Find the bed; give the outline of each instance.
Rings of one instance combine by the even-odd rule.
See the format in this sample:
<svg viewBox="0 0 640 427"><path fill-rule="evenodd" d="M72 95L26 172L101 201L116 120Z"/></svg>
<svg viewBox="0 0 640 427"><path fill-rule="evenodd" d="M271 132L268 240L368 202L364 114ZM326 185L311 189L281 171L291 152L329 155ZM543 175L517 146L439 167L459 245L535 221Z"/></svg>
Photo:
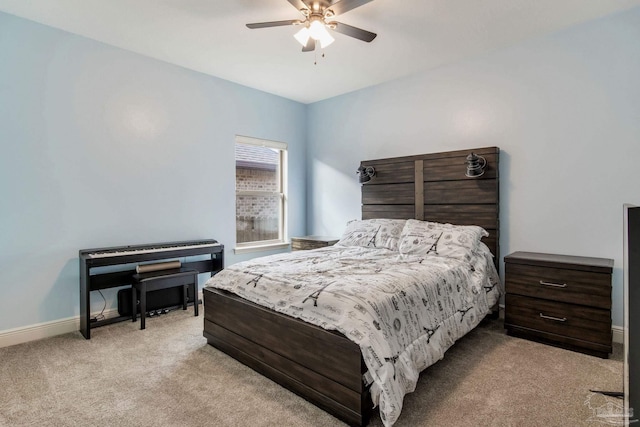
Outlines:
<svg viewBox="0 0 640 427"><path fill-rule="evenodd" d="M347 232L335 247L277 255L231 266L208 282L203 292L205 308L204 335L210 344L291 390L351 425L366 425L371 415L374 401L379 405L384 425L391 425L399 416L404 394L412 390L421 370L440 359L446 349L481 320L498 298L499 288L495 267L499 259L498 148L490 147L406 157L363 161L362 166L376 168L376 177L362 187L362 219L347 226ZM434 255L426 247L442 244L432 239L444 235L431 227L446 227L447 223L458 224L455 232L471 233L478 242L461 251L460 258ZM398 219L402 225L394 250L381 243L368 248L365 240L377 222L391 226ZM464 173L465 158L472 151L486 159L485 173L480 178L467 178ZM387 295L385 304L375 302L369 293L374 287ZM416 292L397 284L401 277L413 283ZM413 312L425 311L425 317L414 317ZM409 331L400 332L400 324L407 324ZM352 289L345 294L337 292L336 288ZM423 271L422 263L432 266ZM269 295L267 288L276 290Z"/></svg>

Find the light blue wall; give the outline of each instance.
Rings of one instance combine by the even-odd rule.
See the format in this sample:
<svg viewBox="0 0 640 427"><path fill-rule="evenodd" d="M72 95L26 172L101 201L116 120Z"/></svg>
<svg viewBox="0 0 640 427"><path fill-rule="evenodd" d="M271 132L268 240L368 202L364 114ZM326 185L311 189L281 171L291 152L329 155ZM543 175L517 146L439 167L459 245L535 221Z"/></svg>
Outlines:
<svg viewBox="0 0 640 427"><path fill-rule="evenodd" d="M306 106L0 13L0 331L78 315L78 248L185 239L215 238L226 245L227 265L250 256L234 257L234 196L233 135L240 134L289 142L290 235L312 233L340 235L347 220L360 216L360 191L355 171L360 160L493 145L501 146L501 248L503 255L516 250L540 251L615 258L613 324L622 325L622 203L640 204L640 192L634 170L640 151L640 7L629 12L585 24L560 33L428 72Z"/></svg>
<svg viewBox="0 0 640 427"><path fill-rule="evenodd" d="M0 17L0 331L70 317L79 314L78 252L81 248L207 238L215 238L226 246L227 265L241 259L233 255L235 210L234 135L239 134L287 142L289 146L289 223L291 235L305 233L305 209L306 109L305 105L145 57L2 13ZM101 309L102 303L96 295L92 309ZM114 292L108 294L109 308L114 302Z"/></svg>
<svg viewBox="0 0 640 427"><path fill-rule="evenodd" d="M559 33L431 71L310 105L308 137L308 232L341 235L347 220L360 217L360 189L355 171L361 160L409 155L495 145L501 147L501 250L503 255L519 250L614 258L613 325L622 325L622 206L624 202L640 204L640 187L637 173L640 154L640 7L631 11L575 27Z"/></svg>

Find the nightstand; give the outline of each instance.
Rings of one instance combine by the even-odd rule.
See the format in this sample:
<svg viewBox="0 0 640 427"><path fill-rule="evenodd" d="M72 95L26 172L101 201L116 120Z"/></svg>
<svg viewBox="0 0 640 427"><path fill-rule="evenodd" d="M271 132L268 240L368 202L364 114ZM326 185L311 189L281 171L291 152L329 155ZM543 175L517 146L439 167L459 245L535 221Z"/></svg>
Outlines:
<svg viewBox="0 0 640 427"><path fill-rule="evenodd" d="M320 236L310 235L312 236L296 237L291 237L292 247L292 251L302 250L315 249L323 247L332 246L340 240L334 237Z"/></svg>
<svg viewBox="0 0 640 427"><path fill-rule="evenodd" d="M539 341L600 357L605 358L612 352L611 303L613 259L607 259L524 252L515 252L505 257L505 327L510 335Z"/></svg>

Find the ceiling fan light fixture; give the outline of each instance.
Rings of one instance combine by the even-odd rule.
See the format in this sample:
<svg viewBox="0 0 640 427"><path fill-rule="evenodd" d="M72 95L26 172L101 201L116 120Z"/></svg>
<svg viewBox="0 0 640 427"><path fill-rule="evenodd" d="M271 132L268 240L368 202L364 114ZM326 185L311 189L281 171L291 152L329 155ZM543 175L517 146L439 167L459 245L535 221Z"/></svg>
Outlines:
<svg viewBox="0 0 640 427"><path fill-rule="evenodd" d="M335 40L325 29L325 33L323 36L319 41L320 41L320 45L323 49L328 46L332 44Z"/></svg>
<svg viewBox="0 0 640 427"><path fill-rule="evenodd" d="M315 40L320 42L321 48L325 48L334 42L335 40L329 33L323 20L321 19L313 19L309 26L309 36Z"/></svg>
<svg viewBox="0 0 640 427"><path fill-rule="evenodd" d="M328 34L323 22L319 19L314 19L316 20L312 20L309 26L309 30L310 36L316 40L316 41L321 40L324 35L324 34Z"/></svg>
<svg viewBox="0 0 640 427"><path fill-rule="evenodd" d="M294 37L303 47L306 46L310 37L310 32L308 28L304 27L296 33L295 32Z"/></svg>

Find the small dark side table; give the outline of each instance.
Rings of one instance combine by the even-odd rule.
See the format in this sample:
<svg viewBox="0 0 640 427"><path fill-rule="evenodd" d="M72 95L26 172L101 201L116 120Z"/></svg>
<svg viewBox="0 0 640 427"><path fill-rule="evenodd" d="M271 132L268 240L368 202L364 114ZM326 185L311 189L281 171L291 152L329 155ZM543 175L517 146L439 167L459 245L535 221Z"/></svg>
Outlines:
<svg viewBox="0 0 640 427"><path fill-rule="evenodd" d="M315 249L324 247L331 246L338 242L340 238L325 236L309 235L311 236L297 237L291 237L292 247L292 251L303 250Z"/></svg>
<svg viewBox="0 0 640 427"><path fill-rule="evenodd" d="M194 297L194 316L198 316L197 280L198 270L179 268L135 274L133 275L132 292L132 322L137 322L137 308L136 303L139 297L140 302L141 324L140 329L145 329L146 307L146 293L163 289L181 286L183 287L183 310L187 310L187 290L191 286Z"/></svg>

